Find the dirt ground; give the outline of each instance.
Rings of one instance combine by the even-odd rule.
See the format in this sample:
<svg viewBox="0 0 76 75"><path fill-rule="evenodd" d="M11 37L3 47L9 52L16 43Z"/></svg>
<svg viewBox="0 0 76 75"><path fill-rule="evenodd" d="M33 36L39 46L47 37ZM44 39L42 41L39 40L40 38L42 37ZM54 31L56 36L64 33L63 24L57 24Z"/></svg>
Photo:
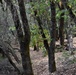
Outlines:
<svg viewBox="0 0 76 75"><path fill-rule="evenodd" d="M48 67L48 56L44 57L43 54L44 53L40 50L39 52L35 51L34 52L32 48L31 47L30 52L32 65L34 73L34 75L76 75L76 59L75 61L76 57L76 51L74 55L69 55L71 56L67 55L70 53L68 52L61 52L55 53L55 57L56 63L57 71L51 74L50 72L49 74ZM2 59L1 57L0 62L0 75L18 75L15 69L12 67L7 58ZM17 54L19 57L20 59L20 56L18 52L17 53ZM21 68L21 64L20 66L17 66Z"/></svg>
<svg viewBox="0 0 76 75"><path fill-rule="evenodd" d="M76 75L76 63L66 64L70 61L69 60L65 62L64 60L63 62L62 54L64 53L57 53L55 54L56 58L56 62L57 70L55 73L51 74L49 74L48 67L48 57L46 56L47 57L43 57L43 55L42 51L37 52L32 50L32 48L30 51L32 63L34 74L35 75ZM18 75L14 68L12 67L6 58L1 61L0 62L0 75Z"/></svg>

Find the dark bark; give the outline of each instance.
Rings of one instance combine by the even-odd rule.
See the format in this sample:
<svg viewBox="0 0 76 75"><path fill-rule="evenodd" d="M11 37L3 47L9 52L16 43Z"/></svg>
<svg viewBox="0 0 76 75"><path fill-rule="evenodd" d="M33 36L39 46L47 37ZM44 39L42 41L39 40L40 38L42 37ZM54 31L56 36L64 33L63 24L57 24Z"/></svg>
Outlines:
<svg viewBox="0 0 76 75"><path fill-rule="evenodd" d="M49 70L51 73L56 71L55 56L54 54L55 52L55 45L56 33L56 13L55 4L52 0L50 3L51 13L51 22L50 35L51 38L50 49L48 53L50 54L48 54L49 56Z"/></svg>
<svg viewBox="0 0 76 75"><path fill-rule="evenodd" d="M2 54L2 57L5 57L5 55L1 47L0 49L0 54Z"/></svg>
<svg viewBox="0 0 76 75"><path fill-rule="evenodd" d="M59 30L57 26L56 28L56 41L60 40L59 39Z"/></svg>
<svg viewBox="0 0 76 75"><path fill-rule="evenodd" d="M42 23L39 16L37 15L37 11L35 10L34 12L36 19L37 20L40 31L40 33L43 39L44 46L48 52L49 48L48 40L47 40L42 27Z"/></svg>
<svg viewBox="0 0 76 75"><path fill-rule="evenodd" d="M32 67L31 63L29 50L30 38L30 31L27 18L26 16L26 12L24 2L23 0L18 0L19 8L22 21L24 30L24 34L25 33L20 43L21 53L22 59L22 63L24 71L24 75L33 75Z"/></svg>
<svg viewBox="0 0 76 75"><path fill-rule="evenodd" d="M39 25L40 33L41 33L43 39L45 40L43 42L44 42L44 46L48 52L48 57L49 59L48 59L48 62L49 62L49 71L52 72L56 71L56 65L55 65L55 57L54 57L54 51L55 51L55 40L56 38L55 38L55 35L53 35L54 32L52 32L53 38L55 39L53 41L51 41L51 45L50 46L51 48L49 48L49 44L48 44L48 41L46 40L46 37L43 31L43 32L42 23L39 16L37 15L37 10L34 10L34 14L37 21L38 21L38 25ZM55 23L52 26L54 25L55 27L54 31L56 32L55 29L56 29L56 26ZM54 17L52 17L53 19L52 20L53 20L53 22L55 22ZM52 15L55 15L55 14L53 14L54 12L53 12ZM50 5L53 6L53 5ZM52 11L53 11L53 10ZM54 27L53 27L54 28ZM54 47L54 48L53 48Z"/></svg>
<svg viewBox="0 0 76 75"><path fill-rule="evenodd" d="M25 7L24 6L24 2L25 1L21 0L18 1L19 5L20 13L23 25L24 32L24 36L23 33L23 32L21 28L21 25L17 11L17 10L13 4L12 4L11 0L5 0L8 6L9 5L10 6L10 10L12 14L13 19L14 21L17 32L18 37L20 45L20 48L22 60L22 64L24 71L24 75L33 75L33 73L30 59L29 50L30 37L30 33L28 23L26 16ZM15 14L15 15L14 16L14 14Z"/></svg>
<svg viewBox="0 0 76 75"><path fill-rule="evenodd" d="M0 0L1 5L2 4L2 0Z"/></svg>
<svg viewBox="0 0 76 75"><path fill-rule="evenodd" d="M64 12L62 12L60 16L60 20L59 31L60 43L60 45L64 46ZM61 1L59 4L60 11L64 10L64 7Z"/></svg>
<svg viewBox="0 0 76 75"><path fill-rule="evenodd" d="M37 46L35 44L34 46L34 51L36 51L37 50Z"/></svg>
<svg viewBox="0 0 76 75"><path fill-rule="evenodd" d="M39 49L38 45L34 45L34 51L39 51Z"/></svg>

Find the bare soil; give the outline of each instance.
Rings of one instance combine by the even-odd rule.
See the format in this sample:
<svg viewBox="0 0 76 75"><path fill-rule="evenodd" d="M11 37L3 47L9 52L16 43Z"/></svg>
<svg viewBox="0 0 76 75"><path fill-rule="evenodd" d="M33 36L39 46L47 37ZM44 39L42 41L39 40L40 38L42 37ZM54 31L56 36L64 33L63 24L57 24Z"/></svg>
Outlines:
<svg viewBox="0 0 76 75"><path fill-rule="evenodd" d="M66 64L69 63L69 60L65 62L65 61L62 60L65 58L62 58L62 54L64 54L62 52L58 53L55 54L56 58L55 57L56 61L57 71L56 72L51 74L50 72L49 74L48 67L48 57L46 56L47 57L43 57L43 55L42 51L37 52L32 50L32 48L30 51L32 63L34 74L35 75L76 75L76 63ZM15 69L12 67L7 58L3 59L0 61L0 75L18 75Z"/></svg>
<svg viewBox="0 0 76 75"><path fill-rule="evenodd" d="M55 57L56 63L57 71L53 73L49 73L48 66L48 56L44 57L43 54L42 50L38 51L40 52L34 51L33 50L31 47L30 52L31 60L34 73L34 75L76 75L76 59L75 61L76 57L76 51L74 55L72 55L68 56L69 51L68 53L68 51L64 52L61 52L55 53ZM18 75L16 71L9 62L7 58L0 58L0 75ZM17 54L19 57L20 59L20 56L18 52L17 53ZM18 64L18 68L19 67L21 68L21 64L20 66Z"/></svg>

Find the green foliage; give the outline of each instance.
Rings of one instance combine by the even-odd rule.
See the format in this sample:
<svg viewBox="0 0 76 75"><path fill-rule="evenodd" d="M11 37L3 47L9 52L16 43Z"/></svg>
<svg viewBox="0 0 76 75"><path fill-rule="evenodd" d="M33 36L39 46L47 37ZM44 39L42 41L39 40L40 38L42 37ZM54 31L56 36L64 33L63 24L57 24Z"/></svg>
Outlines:
<svg viewBox="0 0 76 75"><path fill-rule="evenodd" d="M73 35L76 35L76 27L75 25L72 29Z"/></svg>
<svg viewBox="0 0 76 75"><path fill-rule="evenodd" d="M76 0L69 0L67 4L68 4L68 6L72 9L74 14L76 15Z"/></svg>
<svg viewBox="0 0 76 75"><path fill-rule="evenodd" d="M70 57L70 53L65 51L64 51L62 55L65 59L65 60L69 58Z"/></svg>
<svg viewBox="0 0 76 75"><path fill-rule="evenodd" d="M46 29L44 29L44 34L45 32L46 38L44 39L42 38L40 32L38 25L32 25L30 26L31 34L31 46L33 46L37 44L38 44L39 48L43 48L44 46L43 45L43 40L48 39L46 40L50 40L49 33L50 32ZM43 50L44 50L45 49L43 49Z"/></svg>
<svg viewBox="0 0 76 75"><path fill-rule="evenodd" d="M30 2L31 5L31 15L34 15L34 11L37 11L37 15L36 16L39 16L40 18L43 18L43 19L50 20L50 17L48 12L49 12L49 8L48 8L50 4L49 1L45 0L36 1L36 2ZM43 40L48 39L49 40L50 38L49 38L49 32L48 29L47 30L45 26L47 26L48 27L46 24L45 26L42 27L44 28L44 32L46 36L46 38L44 39L41 37L41 35L40 35L40 31L37 25L32 25L32 26L30 26L30 29L31 29L31 35L33 36L31 37L31 45L35 45L37 42L39 42L39 46L40 48L43 47ZM47 9L48 9L48 10ZM48 12L47 12L48 11ZM46 17L45 16L46 16Z"/></svg>
<svg viewBox="0 0 76 75"><path fill-rule="evenodd" d="M66 21L68 18L67 14L68 15L69 14L68 10L65 9L60 11L57 7L56 12L57 10L56 17L58 19L60 19L61 14L64 13L66 15L63 16Z"/></svg>
<svg viewBox="0 0 76 75"><path fill-rule="evenodd" d="M30 3L32 7L31 10L31 14L34 14L35 9L37 11L37 15L41 15L46 12L46 10L49 6L50 2L49 4L49 1L45 0L41 0L40 2L36 1L37 2L32 2Z"/></svg>
<svg viewBox="0 0 76 75"><path fill-rule="evenodd" d="M56 18L60 19L60 15L66 11L64 10L59 11L61 10L57 11Z"/></svg>
<svg viewBox="0 0 76 75"><path fill-rule="evenodd" d="M67 2L69 6L73 8L75 5L76 7L76 0L68 0L68 2Z"/></svg>
<svg viewBox="0 0 76 75"><path fill-rule="evenodd" d="M31 31L31 45L33 46L37 44L37 43L40 39L41 38L39 34L39 29L37 25L33 25L30 27Z"/></svg>
<svg viewBox="0 0 76 75"><path fill-rule="evenodd" d="M55 0L56 3L58 3L62 0Z"/></svg>
<svg viewBox="0 0 76 75"><path fill-rule="evenodd" d="M13 30L16 30L15 26L11 26L10 25L9 30L15 31Z"/></svg>
<svg viewBox="0 0 76 75"><path fill-rule="evenodd" d="M76 63L76 58L74 54L72 55L71 56L70 52L68 52L64 51L62 55L63 58L64 56L64 63L68 65L75 63Z"/></svg>
<svg viewBox="0 0 76 75"><path fill-rule="evenodd" d="M44 58L47 54L47 52L45 48L43 46L42 50L43 56Z"/></svg>
<svg viewBox="0 0 76 75"><path fill-rule="evenodd" d="M49 32L48 29L46 29L46 25L48 27L50 25L50 20L51 20L50 14L51 14L51 10L50 10L50 1L49 0L36 0L36 1L30 2L31 5L31 12L30 13L31 13L31 15L34 15L34 11L36 10L37 11L37 15L36 16L39 16L41 20L43 23L44 32L46 36L46 39L48 39L50 41ZM41 43L39 43L40 47L43 46L42 42L43 40L46 40L41 38L41 35L39 34L40 32L36 24L36 28L35 25L32 26L34 29L31 30L32 40L31 40L33 44L36 44L37 43L37 41L41 41ZM58 24L59 24L59 20L62 13L64 13L64 16L63 16L65 21L63 22L66 23L70 17L68 17L69 16L69 13L67 9L65 9L60 11L59 7L57 6L57 4L56 4L56 19L58 21ZM76 8L76 0L68 0L67 4L68 3L69 7L71 7L74 14L76 14L76 9L75 9ZM55 0L55 3L57 3L60 2L61 0ZM59 50L62 51L61 48ZM67 24L64 24L67 25ZM59 25L56 25L59 26ZM38 40L38 39L40 39ZM46 22L46 23L45 23ZM65 29L64 29L65 30Z"/></svg>

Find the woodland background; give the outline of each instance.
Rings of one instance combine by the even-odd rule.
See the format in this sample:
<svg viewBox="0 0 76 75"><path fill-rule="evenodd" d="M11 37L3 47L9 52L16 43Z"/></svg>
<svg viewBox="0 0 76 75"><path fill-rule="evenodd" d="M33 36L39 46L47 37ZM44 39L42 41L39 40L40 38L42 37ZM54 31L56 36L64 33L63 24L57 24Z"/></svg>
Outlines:
<svg viewBox="0 0 76 75"><path fill-rule="evenodd" d="M76 75L76 0L0 0L0 54L0 75L40 75Z"/></svg>

